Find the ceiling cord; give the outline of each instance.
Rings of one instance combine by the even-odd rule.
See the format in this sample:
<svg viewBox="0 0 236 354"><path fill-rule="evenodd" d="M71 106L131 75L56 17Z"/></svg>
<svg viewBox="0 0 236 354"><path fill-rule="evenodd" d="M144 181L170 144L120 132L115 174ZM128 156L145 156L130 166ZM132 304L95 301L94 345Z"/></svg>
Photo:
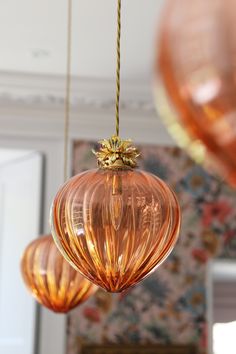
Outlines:
<svg viewBox="0 0 236 354"><path fill-rule="evenodd" d="M66 74L65 97L65 105L64 128L64 180L65 182L68 178L68 166L69 134L70 113L71 107L71 58L72 36L72 0L68 0L68 7L67 30L67 43Z"/></svg>
<svg viewBox="0 0 236 354"><path fill-rule="evenodd" d="M120 76L121 58L120 60L121 54L120 46L121 32L121 0L118 0L117 13L117 59L116 78L116 135L119 136L119 114L120 106L119 108L120 98Z"/></svg>

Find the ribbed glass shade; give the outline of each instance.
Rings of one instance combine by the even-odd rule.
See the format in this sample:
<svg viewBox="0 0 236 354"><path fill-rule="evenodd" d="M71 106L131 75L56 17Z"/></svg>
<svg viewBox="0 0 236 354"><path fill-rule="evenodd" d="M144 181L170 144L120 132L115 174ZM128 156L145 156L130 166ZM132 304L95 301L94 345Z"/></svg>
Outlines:
<svg viewBox="0 0 236 354"><path fill-rule="evenodd" d="M164 14L159 45L160 49L157 61L157 71L161 73L167 94L170 98L171 103L176 110L172 118L167 115L171 113L165 107L163 112L171 131L179 141L181 145L185 144L189 152L197 155L202 150L199 142L205 147L218 172L228 180L232 185L236 186L236 57L236 0L167 0ZM188 138L181 133L181 127L183 127L192 141L188 143Z"/></svg>
<svg viewBox="0 0 236 354"><path fill-rule="evenodd" d="M84 301L97 290L97 287L86 279L67 262L58 250L51 235L47 236L41 237L30 243L24 252L21 263L21 270L24 281L27 287L38 302L53 311L59 313L66 313L77 306Z"/></svg>
<svg viewBox="0 0 236 354"><path fill-rule="evenodd" d="M76 176L67 182L60 190L56 196L52 208L51 219L53 236L60 250L70 263L91 281L110 292L120 292L134 285L143 279L166 259L177 241L180 224L180 209L175 195L167 185L154 175L137 170L127 169L120 170L114 169L99 169L85 172Z"/></svg>

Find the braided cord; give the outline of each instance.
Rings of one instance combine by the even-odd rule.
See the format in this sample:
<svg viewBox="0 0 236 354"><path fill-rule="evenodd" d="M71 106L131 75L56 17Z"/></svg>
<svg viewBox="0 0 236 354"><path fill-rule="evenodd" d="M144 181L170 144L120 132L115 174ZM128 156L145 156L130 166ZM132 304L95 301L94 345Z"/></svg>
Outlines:
<svg viewBox="0 0 236 354"><path fill-rule="evenodd" d="M120 105L119 107L120 99L120 75L121 59L120 61L121 53L120 47L121 31L121 0L118 0L117 13L117 58L116 77L116 135L119 136L119 117Z"/></svg>
<svg viewBox="0 0 236 354"><path fill-rule="evenodd" d="M69 128L70 114L71 106L70 108L71 100L71 64L72 30L72 0L68 0L68 9L67 30L67 54L66 73L66 77L65 98L65 106L64 127L64 181L66 181L68 177L68 166L69 134Z"/></svg>

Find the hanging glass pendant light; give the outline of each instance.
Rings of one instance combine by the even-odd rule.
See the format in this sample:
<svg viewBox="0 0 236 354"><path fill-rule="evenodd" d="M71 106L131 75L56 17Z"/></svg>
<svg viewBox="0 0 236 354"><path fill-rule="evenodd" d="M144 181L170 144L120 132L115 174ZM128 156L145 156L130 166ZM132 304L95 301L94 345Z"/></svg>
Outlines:
<svg viewBox="0 0 236 354"><path fill-rule="evenodd" d="M88 299L98 288L81 275L81 274L71 267L58 250L51 235L39 237L39 238L29 244L23 255L21 263L21 270L24 281L27 287L38 302L56 313L66 313Z"/></svg>
<svg viewBox="0 0 236 354"><path fill-rule="evenodd" d="M166 259L177 241L180 224L180 210L176 197L169 187L161 180L152 174L135 169L138 152L129 140L122 140L119 136L119 108L120 86L120 61L121 1L118 0L117 75L116 122L116 135L107 140L101 141L101 150L96 153L99 168L82 173L74 177L64 184L57 194L52 205L51 218L52 234L57 245L64 256L70 263L74 267L95 284L110 292L121 292L141 281Z"/></svg>
<svg viewBox="0 0 236 354"><path fill-rule="evenodd" d="M157 99L158 109L163 108L160 112L170 131L179 144L198 162L211 166L233 186L236 187L236 102L235 97L236 91L235 46L236 0L167 0L164 11L160 37L157 44L158 50L156 61L156 71L158 82L161 75L165 89L162 93L159 89Z"/></svg>
<svg viewBox="0 0 236 354"><path fill-rule="evenodd" d="M40 237L31 243L26 249L23 255L21 263L21 270L22 276L27 287L38 302L54 312L61 313L66 313L83 302L97 290L97 287L87 280L79 273L74 270L64 258L58 250L51 235ZM67 64L66 94L65 105L65 118L64 141L64 179L67 180L68 143L70 110L70 91L71 41L71 33L72 23L71 19L72 11L72 0L68 0L68 41Z"/></svg>

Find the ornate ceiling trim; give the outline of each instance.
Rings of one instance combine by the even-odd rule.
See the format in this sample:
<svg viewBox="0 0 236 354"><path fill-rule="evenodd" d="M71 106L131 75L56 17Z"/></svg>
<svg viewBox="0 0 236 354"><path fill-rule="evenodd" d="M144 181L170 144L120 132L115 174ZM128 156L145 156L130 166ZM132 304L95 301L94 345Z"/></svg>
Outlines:
<svg viewBox="0 0 236 354"><path fill-rule="evenodd" d="M0 72L0 104L6 106L16 106L41 107L43 106L57 109L63 106L65 93L65 78L61 76L57 76L25 73L14 73ZM72 107L85 107L105 109L113 109L115 102L115 80L81 78L75 77L72 79L71 100ZM121 100L121 109L126 110L140 110L146 112L154 112L151 88L141 82L124 82L123 85Z"/></svg>
<svg viewBox="0 0 236 354"><path fill-rule="evenodd" d="M0 140L6 136L10 139L34 137L36 139L63 139L65 78L58 76L0 72ZM109 137L114 128L114 117L115 106L114 102L115 92L115 81L84 78L72 78L72 102L70 132L70 139L84 139L91 140ZM135 142L142 143L173 145L173 141L162 124L154 108L151 89L139 82L123 82L121 96L121 110L122 116L121 135L125 137L132 137Z"/></svg>

